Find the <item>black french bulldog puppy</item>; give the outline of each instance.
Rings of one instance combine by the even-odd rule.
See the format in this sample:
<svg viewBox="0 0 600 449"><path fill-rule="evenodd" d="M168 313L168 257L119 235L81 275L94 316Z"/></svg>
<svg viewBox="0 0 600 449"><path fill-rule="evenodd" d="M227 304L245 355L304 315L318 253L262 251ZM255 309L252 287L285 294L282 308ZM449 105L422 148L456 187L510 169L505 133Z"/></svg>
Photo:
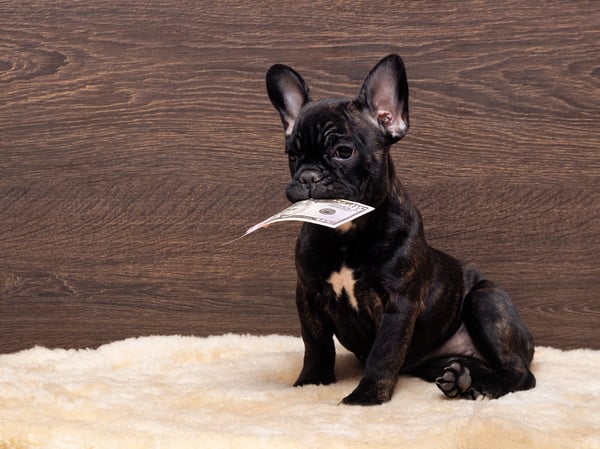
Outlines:
<svg viewBox="0 0 600 449"><path fill-rule="evenodd" d="M421 216L397 178L390 154L390 147L404 136L409 128L408 87L403 61L396 55L390 55L379 62L369 74L356 98L312 101L306 84L299 74L289 67L278 64L267 70L266 81L269 98L281 116L286 136L285 146L292 178L285 192L291 203L307 199L345 199L372 205L376 210L336 230L312 224L303 224L296 246L297 286L297 306L305 349L304 364L295 386L336 382L334 371L335 356L333 335L364 364L364 376L354 391L342 400L346 404L373 405L391 400L399 373L409 373L435 383L447 397L476 398L480 396L496 398L510 392L533 388L536 380L529 368L534 352L533 339L507 294L477 271L466 267L458 260L429 246L425 239Z"/></svg>

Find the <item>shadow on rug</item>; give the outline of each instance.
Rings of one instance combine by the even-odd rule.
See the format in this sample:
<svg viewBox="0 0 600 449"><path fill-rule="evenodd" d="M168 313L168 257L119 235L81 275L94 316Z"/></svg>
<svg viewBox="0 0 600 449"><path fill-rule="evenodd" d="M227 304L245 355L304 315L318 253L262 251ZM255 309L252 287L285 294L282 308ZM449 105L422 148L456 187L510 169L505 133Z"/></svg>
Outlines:
<svg viewBox="0 0 600 449"><path fill-rule="evenodd" d="M301 340L294 337L225 335L206 338L180 337L147 337L116 342L93 350L52 350L38 348L0 357L0 448L221 448L347 448L358 447L507 449L600 448L600 351L585 350L565 351L543 347L537 347L533 368L539 385L533 390L510 394L497 400L466 401L446 399L433 384L409 377L401 377L392 401L382 406L361 408L338 405L340 400L354 388L360 378L361 369L350 354L339 348L337 367L338 384L328 386L290 387L302 366L303 348Z"/></svg>

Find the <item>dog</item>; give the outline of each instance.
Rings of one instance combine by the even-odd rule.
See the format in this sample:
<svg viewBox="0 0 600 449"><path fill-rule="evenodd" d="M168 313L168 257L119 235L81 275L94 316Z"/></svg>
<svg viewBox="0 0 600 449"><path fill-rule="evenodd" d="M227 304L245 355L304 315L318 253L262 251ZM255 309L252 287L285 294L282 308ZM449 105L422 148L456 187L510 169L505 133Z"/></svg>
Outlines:
<svg viewBox="0 0 600 449"><path fill-rule="evenodd" d="M356 98L312 100L306 83L296 71L282 64L274 64L266 73L267 94L281 119L285 133L285 147L292 179L286 189L286 196L292 203L308 199L344 199L371 205L375 210L335 230L304 222L296 243L295 256L297 272L296 301L305 351L302 369L294 385L330 384L336 381L334 336L364 364L364 374L358 385L342 402L351 405L377 405L391 400L400 374L410 374L435 383L447 397L475 399L481 397L496 398L511 392L535 387L535 378L530 369L534 351L533 339L508 295L475 269L428 245L425 239L421 216L397 177L391 155L391 146L405 136L409 127L408 86L404 63L398 55L389 55L380 61L367 76Z"/></svg>

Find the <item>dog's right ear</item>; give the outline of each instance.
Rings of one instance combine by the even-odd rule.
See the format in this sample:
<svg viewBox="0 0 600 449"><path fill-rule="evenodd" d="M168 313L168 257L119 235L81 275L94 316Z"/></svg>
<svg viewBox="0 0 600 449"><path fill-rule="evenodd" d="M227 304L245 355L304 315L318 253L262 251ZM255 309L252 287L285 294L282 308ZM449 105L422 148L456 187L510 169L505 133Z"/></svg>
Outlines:
<svg viewBox="0 0 600 449"><path fill-rule="evenodd" d="M283 124L286 136L288 136L292 133L295 121L303 105L311 101L308 87L300 75L290 67L280 64L275 64L266 72L266 83L268 95L272 103L279 113Z"/></svg>
<svg viewBox="0 0 600 449"><path fill-rule="evenodd" d="M408 84L404 64L400 56L393 54L384 58L374 67L365 80L357 99L362 107L366 108L373 121L390 141L392 143L396 142L406 135L409 127L408 102Z"/></svg>

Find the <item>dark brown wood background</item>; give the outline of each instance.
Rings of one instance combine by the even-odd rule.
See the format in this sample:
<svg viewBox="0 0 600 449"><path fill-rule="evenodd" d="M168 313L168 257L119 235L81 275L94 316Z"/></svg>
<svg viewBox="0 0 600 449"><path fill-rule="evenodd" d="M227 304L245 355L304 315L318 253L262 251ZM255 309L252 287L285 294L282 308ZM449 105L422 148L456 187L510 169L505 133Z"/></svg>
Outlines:
<svg viewBox="0 0 600 449"><path fill-rule="evenodd" d="M600 58L600 1L377 2L139 1L0 1L0 353L40 344L65 347L93 346L121 338L146 334L299 333L294 304L293 247L298 224L278 224L229 245L221 245L287 205L283 192L287 177L281 125L266 96L263 75L273 62L293 65L310 83L314 96L354 96L370 68L384 55L395 51L405 58L411 91L411 132L393 151L400 175L423 214L431 244L474 263L511 293L540 345L600 348L599 196Z"/></svg>

